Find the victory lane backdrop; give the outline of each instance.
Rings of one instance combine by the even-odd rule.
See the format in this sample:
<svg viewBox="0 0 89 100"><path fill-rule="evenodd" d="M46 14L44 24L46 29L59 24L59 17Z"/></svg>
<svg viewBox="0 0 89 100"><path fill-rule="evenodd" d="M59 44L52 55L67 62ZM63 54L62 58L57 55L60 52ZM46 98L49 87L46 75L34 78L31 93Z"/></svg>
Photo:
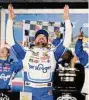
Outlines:
<svg viewBox="0 0 89 100"><path fill-rule="evenodd" d="M64 23L61 17L61 13L60 15L58 14L18 14L15 19L14 24L14 35L17 42L22 42L31 36L32 37L34 37L36 31L40 29L41 28L42 28L48 31L50 33L48 34L54 33L55 30L59 30L60 32L60 28L62 33L63 33L64 27L60 27L62 21ZM88 39L88 14L84 13L86 14L78 14L74 13L76 14L70 14L72 25L73 23L73 36L76 37L78 36L78 34L80 27L83 27L84 34ZM22 71L18 73L15 78L12 82L11 85L12 83L12 89L15 91L22 91L23 89L23 78L22 78L23 76ZM7 22L8 16L6 13L5 22ZM15 53L12 52L13 56L15 59L13 60L16 60L16 58L15 58ZM81 15L84 19L82 21Z"/></svg>

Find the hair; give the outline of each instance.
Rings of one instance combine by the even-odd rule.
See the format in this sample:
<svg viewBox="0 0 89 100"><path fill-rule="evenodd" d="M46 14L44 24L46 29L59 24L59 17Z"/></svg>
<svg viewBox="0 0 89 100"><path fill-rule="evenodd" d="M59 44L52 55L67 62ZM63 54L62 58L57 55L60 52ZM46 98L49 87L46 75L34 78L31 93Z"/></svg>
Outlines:
<svg viewBox="0 0 89 100"><path fill-rule="evenodd" d="M60 39L63 39L63 34L60 34Z"/></svg>
<svg viewBox="0 0 89 100"><path fill-rule="evenodd" d="M62 56L62 59L69 63L74 56L71 50L67 50Z"/></svg>

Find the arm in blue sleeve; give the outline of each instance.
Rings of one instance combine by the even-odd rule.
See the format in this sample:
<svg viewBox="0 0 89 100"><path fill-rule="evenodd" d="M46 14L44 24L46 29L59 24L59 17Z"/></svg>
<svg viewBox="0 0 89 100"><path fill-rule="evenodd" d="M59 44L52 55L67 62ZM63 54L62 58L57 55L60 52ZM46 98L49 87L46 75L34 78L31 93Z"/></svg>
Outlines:
<svg viewBox="0 0 89 100"><path fill-rule="evenodd" d="M56 60L57 62L62 55L66 49L63 45L63 42L59 44L55 49L54 54Z"/></svg>
<svg viewBox="0 0 89 100"><path fill-rule="evenodd" d="M20 59L19 58L18 62L14 62L12 65L12 70L16 73L20 71L23 67L22 60Z"/></svg>
<svg viewBox="0 0 89 100"><path fill-rule="evenodd" d="M76 43L75 47L75 51L76 55L79 59L80 60L81 64L85 66L88 62L88 56L87 51L86 53L83 49L82 42L83 41L79 39Z"/></svg>
<svg viewBox="0 0 89 100"><path fill-rule="evenodd" d="M55 46L56 46L60 43L61 39L59 38L57 38L53 40L52 44Z"/></svg>
<svg viewBox="0 0 89 100"><path fill-rule="evenodd" d="M12 46L14 50L16 53L17 58L20 59L24 59L26 53L22 47L16 42L15 45Z"/></svg>

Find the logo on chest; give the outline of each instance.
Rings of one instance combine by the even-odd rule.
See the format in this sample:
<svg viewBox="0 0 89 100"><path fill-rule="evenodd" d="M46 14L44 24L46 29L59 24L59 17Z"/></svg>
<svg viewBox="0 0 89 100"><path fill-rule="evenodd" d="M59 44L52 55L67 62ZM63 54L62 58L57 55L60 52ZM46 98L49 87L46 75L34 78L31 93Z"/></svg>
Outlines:
<svg viewBox="0 0 89 100"><path fill-rule="evenodd" d="M30 65L28 62L29 68L29 69L34 70L42 71L43 73L47 73L47 71L51 69L51 66L44 67L44 65L42 64L36 65L38 66Z"/></svg>
<svg viewBox="0 0 89 100"><path fill-rule="evenodd" d="M50 60L50 57L47 52L44 52L42 56L40 58L42 62L48 62L49 63L50 62L49 58Z"/></svg>
<svg viewBox="0 0 89 100"><path fill-rule="evenodd" d="M37 57L38 55L39 57L39 52L36 52L32 51L32 55Z"/></svg>
<svg viewBox="0 0 89 100"><path fill-rule="evenodd" d="M3 66L3 71L8 71L10 68L10 64L5 63L4 68Z"/></svg>
<svg viewBox="0 0 89 100"><path fill-rule="evenodd" d="M7 75L3 73L1 74L0 75L0 79L6 81L10 78L10 75Z"/></svg>
<svg viewBox="0 0 89 100"><path fill-rule="evenodd" d="M0 63L0 72L5 71L11 70L10 69L10 64L6 63L5 62L4 67L2 63Z"/></svg>

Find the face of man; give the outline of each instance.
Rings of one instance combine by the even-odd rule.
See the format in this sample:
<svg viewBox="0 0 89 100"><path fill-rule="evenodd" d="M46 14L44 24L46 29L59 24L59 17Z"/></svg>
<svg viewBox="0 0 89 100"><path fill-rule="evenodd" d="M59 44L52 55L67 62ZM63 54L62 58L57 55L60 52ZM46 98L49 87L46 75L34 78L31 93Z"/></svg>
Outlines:
<svg viewBox="0 0 89 100"><path fill-rule="evenodd" d="M9 55L9 49L5 47L4 47L0 49L0 57L3 58L7 58Z"/></svg>
<svg viewBox="0 0 89 100"><path fill-rule="evenodd" d="M36 37L35 41L35 45L41 47L46 47L48 43L46 36L42 34L40 34Z"/></svg>

